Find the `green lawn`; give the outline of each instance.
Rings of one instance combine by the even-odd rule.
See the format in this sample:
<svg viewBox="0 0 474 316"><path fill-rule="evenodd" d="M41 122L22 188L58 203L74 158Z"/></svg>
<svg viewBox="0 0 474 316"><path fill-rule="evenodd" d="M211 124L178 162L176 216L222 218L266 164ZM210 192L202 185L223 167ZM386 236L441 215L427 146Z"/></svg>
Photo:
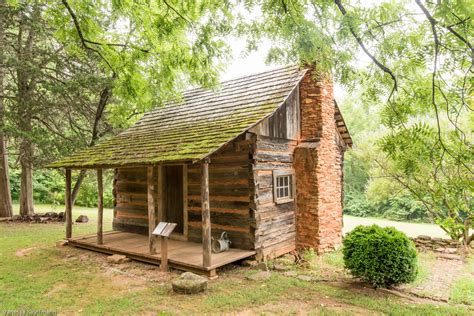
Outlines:
<svg viewBox="0 0 474 316"><path fill-rule="evenodd" d="M369 225L376 224L382 227L392 226L408 235L410 237L416 237L420 235L427 235L433 237L445 238L449 239L450 238L437 224L421 223L403 222L390 220L382 218L366 217L359 217L347 215L343 216L344 225L343 230L344 234L345 234L353 230L356 226L361 225Z"/></svg>
<svg viewBox="0 0 474 316"><path fill-rule="evenodd" d="M309 282L275 273L266 281L249 281L244 276L255 271L245 267L236 267L221 271L218 279L210 281L209 289L206 293L193 296L186 296L173 293L170 286L170 280L177 276L179 272L161 274L157 267L134 262L115 266L107 265L104 255L69 247L55 248L55 241L64 238L64 225L55 223L49 224L0 224L0 315L2 310L45 310L56 311L61 314L81 314L85 315L178 314L227 313L241 312L245 314L296 314L302 312L319 315L369 315L373 314L408 315L468 315L474 312L465 306L432 303L428 301L408 300L363 286L355 282ZM340 256L337 253L315 258L312 267L302 272L313 275L333 274L333 270L343 274ZM91 220L88 224L74 224L73 235L96 232L96 210L76 207L73 216L88 215ZM105 210L105 226L110 228L112 210ZM49 210L48 206L40 206L37 211Z"/></svg>
<svg viewBox="0 0 474 316"><path fill-rule="evenodd" d="M455 282L453 287L451 291L451 300L456 303L467 304L474 304L474 258L470 258L470 261L468 265L466 265L464 269L465 275L460 276ZM466 275L471 276L466 278Z"/></svg>

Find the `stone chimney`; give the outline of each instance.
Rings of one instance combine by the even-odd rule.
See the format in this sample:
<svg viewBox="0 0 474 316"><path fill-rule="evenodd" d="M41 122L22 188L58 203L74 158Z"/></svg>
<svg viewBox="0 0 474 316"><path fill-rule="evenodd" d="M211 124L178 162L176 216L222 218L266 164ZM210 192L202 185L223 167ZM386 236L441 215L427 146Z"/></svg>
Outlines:
<svg viewBox="0 0 474 316"><path fill-rule="evenodd" d="M301 124L301 141L295 151L295 165L297 186L297 210L296 214L297 232L296 242L298 248L313 248L319 253L329 251L338 247L342 241L342 158L343 152L337 144L336 139L335 107L332 81L327 77L318 76L313 68L306 73L300 84Z"/></svg>

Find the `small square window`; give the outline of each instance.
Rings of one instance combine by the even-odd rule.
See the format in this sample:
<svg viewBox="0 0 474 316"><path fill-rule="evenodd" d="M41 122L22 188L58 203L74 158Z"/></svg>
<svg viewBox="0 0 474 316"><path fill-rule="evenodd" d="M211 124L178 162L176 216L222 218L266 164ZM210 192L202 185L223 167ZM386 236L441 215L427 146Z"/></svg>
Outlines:
<svg viewBox="0 0 474 316"><path fill-rule="evenodd" d="M280 170L276 170L273 172L274 184L274 199L276 204L281 203L290 202L294 200L293 193L293 186L294 176L293 172L289 171Z"/></svg>

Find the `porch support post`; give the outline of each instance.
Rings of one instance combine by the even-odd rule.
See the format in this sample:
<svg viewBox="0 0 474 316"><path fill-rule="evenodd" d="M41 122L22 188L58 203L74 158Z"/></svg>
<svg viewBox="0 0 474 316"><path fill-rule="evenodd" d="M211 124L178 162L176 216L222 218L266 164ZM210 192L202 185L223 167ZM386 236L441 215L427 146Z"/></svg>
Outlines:
<svg viewBox="0 0 474 316"><path fill-rule="evenodd" d="M164 169L162 164L157 165L157 190L156 194L157 198L157 210L158 216L157 221L159 222L164 221L163 208L163 171Z"/></svg>
<svg viewBox="0 0 474 316"><path fill-rule="evenodd" d="M203 266L207 267L211 266L211 221L210 216L209 193L209 165L210 159L206 158L202 164L201 171L201 194L202 216L202 233L203 255Z"/></svg>
<svg viewBox="0 0 474 316"><path fill-rule="evenodd" d="M149 239L149 254L156 254L156 238L152 233L156 225L155 214L154 182L153 179L153 171L154 167L150 165L147 169L147 191L148 213L148 217Z"/></svg>
<svg viewBox="0 0 474 316"><path fill-rule="evenodd" d="M66 184L65 201L66 207L65 211L66 223L66 239L68 239L72 237L72 204L71 183L71 169L66 169Z"/></svg>
<svg viewBox="0 0 474 316"><path fill-rule="evenodd" d="M163 272L167 272L168 270L168 249L167 251L168 245L168 237L162 236L161 237L160 252L161 258L160 271Z"/></svg>
<svg viewBox="0 0 474 316"><path fill-rule="evenodd" d="M98 210L97 231L97 244L102 246L103 242L103 170L101 169L97 169L98 194Z"/></svg>

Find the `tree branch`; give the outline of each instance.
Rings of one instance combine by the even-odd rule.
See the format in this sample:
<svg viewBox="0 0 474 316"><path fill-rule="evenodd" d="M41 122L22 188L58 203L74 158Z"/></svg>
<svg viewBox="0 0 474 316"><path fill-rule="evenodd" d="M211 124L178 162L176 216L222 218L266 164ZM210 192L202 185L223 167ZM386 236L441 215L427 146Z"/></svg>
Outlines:
<svg viewBox="0 0 474 316"><path fill-rule="evenodd" d="M102 54L99 50L96 49L91 47L87 44L88 42L85 38L82 30L78 21L77 17L72 9L69 4L67 0L62 0L63 5L65 6L70 15L72 19L77 33L79 37L83 47L88 50L90 50L96 53L107 65L112 71L114 74L115 72L113 68L109 62Z"/></svg>
<svg viewBox="0 0 474 316"><path fill-rule="evenodd" d="M359 45L366 55L375 63L377 67L381 69L382 71L390 76L393 82L393 87L390 93L388 100L390 100L395 92L398 90L398 82L396 77L391 69L390 69L377 59L366 47L362 39L355 31L352 25L349 25L349 30L350 32L356 40ZM335 3L343 16L347 16L347 12L341 1L342 0L334 0Z"/></svg>
<svg viewBox="0 0 474 316"><path fill-rule="evenodd" d="M166 1L168 0L163 0L163 1L167 7L171 9L174 12L182 19L188 23L192 26L194 24L188 18L184 16L170 4Z"/></svg>

